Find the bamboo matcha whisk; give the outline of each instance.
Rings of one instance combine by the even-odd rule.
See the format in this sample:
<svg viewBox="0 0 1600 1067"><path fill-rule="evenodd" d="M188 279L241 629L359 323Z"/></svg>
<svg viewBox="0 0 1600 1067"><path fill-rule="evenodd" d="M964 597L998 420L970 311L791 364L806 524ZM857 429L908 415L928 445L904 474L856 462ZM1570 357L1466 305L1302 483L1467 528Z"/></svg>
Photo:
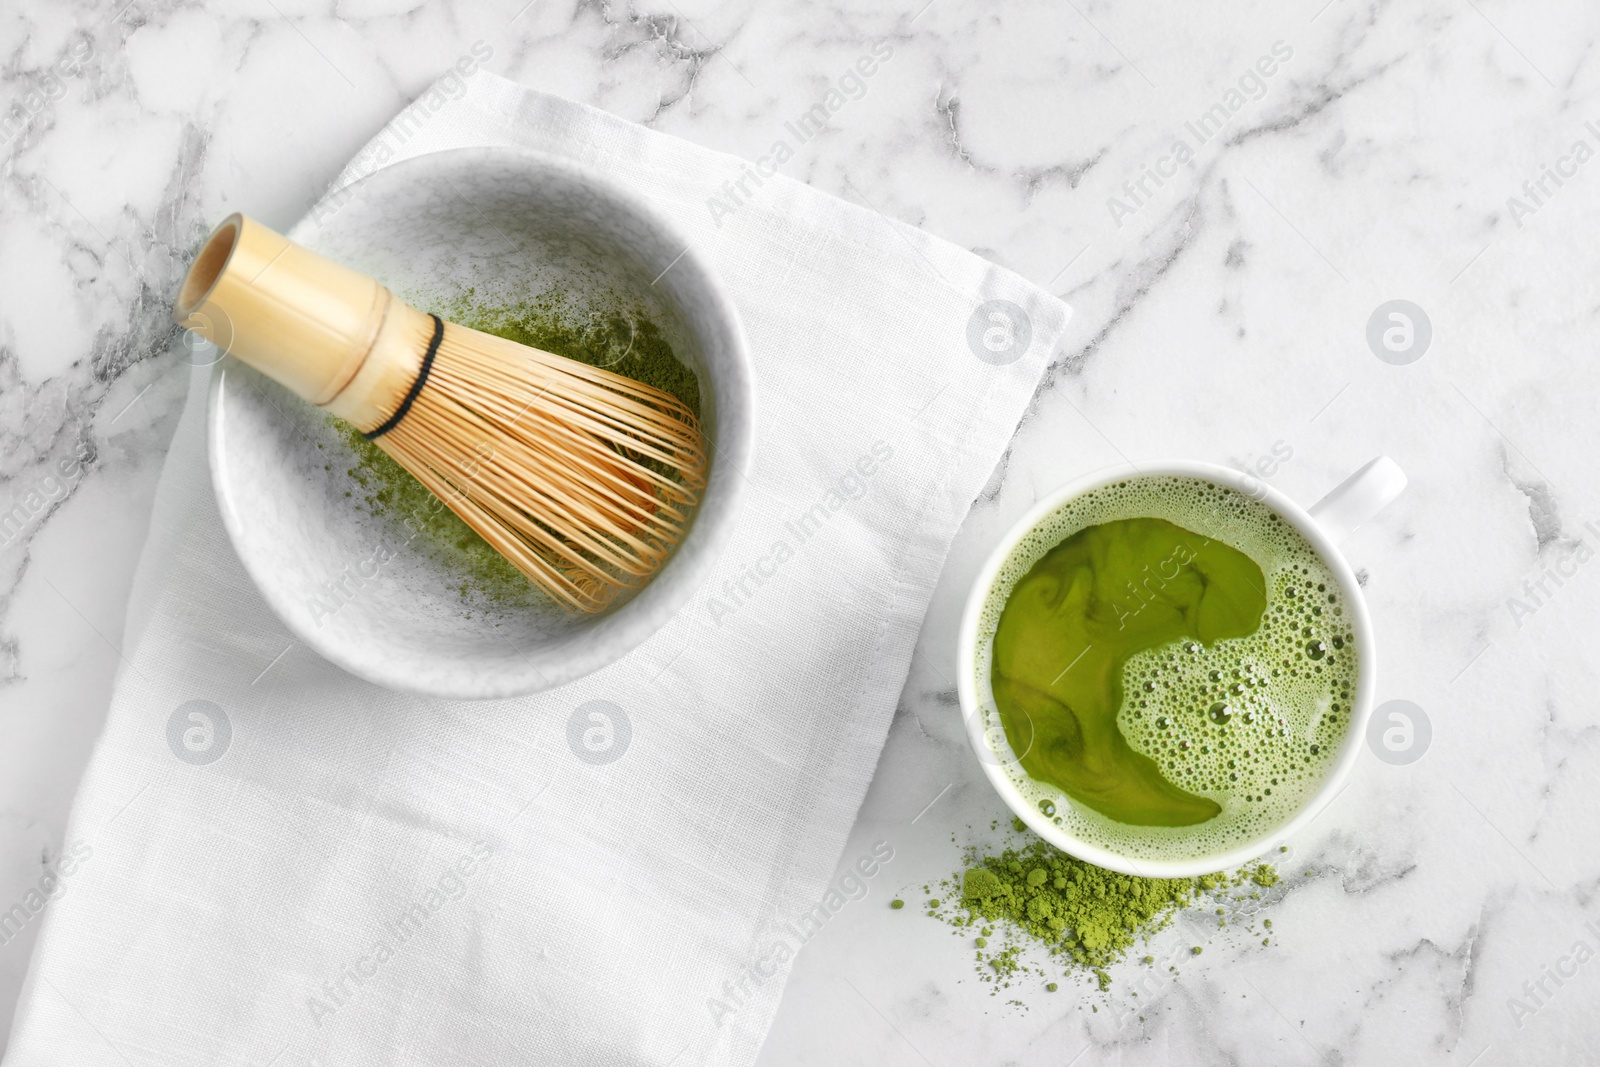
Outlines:
<svg viewBox="0 0 1600 1067"><path fill-rule="evenodd" d="M236 213L223 221L202 247L180 290L173 318L304 398L343 419L392 456L526 576L564 605L581 612L599 611L623 589L642 584L660 567L686 532L706 479L706 456L694 414L673 396L617 374L486 334L416 311L372 279L318 255Z"/></svg>

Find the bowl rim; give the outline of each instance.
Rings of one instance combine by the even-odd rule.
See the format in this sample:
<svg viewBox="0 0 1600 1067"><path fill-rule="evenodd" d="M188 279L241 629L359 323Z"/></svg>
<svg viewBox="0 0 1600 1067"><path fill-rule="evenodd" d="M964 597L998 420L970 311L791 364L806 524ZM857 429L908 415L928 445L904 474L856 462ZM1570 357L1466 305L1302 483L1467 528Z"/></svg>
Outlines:
<svg viewBox="0 0 1600 1067"><path fill-rule="evenodd" d="M673 618L702 586L732 535L745 499L745 475L754 457L756 410L754 371L742 324L731 292L691 240L645 197L584 163L531 148L492 146L450 149L427 153L386 165L328 194L345 200L373 182L403 180L410 174L427 175L441 168L511 164L538 176L555 174L593 188L614 208L661 237L663 245L684 248L672 267L675 287L695 290L708 301L729 357L727 372L710 385L717 421L706 438L712 449L706 495L684 540L647 586L614 613L597 617L606 639L584 642L581 632L553 641L559 659L540 664L523 653L521 671L497 671L487 677L466 663L450 671L434 660L422 671L414 654L392 656L381 664L340 637L337 628L304 626L289 589L274 570L246 550L248 521L226 474L229 440L225 408L228 376L248 369L231 357L219 358L213 366L207 401L208 467L222 520L236 554L264 600L296 639L350 674L389 690L445 699L505 699L555 689L624 658ZM324 222L313 208L288 231L291 239L313 246ZM664 586L661 580L670 573L674 581Z"/></svg>
<svg viewBox="0 0 1600 1067"><path fill-rule="evenodd" d="M1343 790L1362 748L1374 704L1377 659L1370 615L1355 574L1336 543L1303 506L1262 481L1235 469L1202 461L1171 459L1105 467L1070 482L1039 500L1008 529L990 553L972 583L962 615L957 641L958 699L968 740L990 783L1012 811L1046 841L1077 858L1120 873L1142 877L1192 877L1224 871L1259 858L1316 819ZM1341 747L1320 785L1287 820L1241 844L1225 850L1185 859L1134 858L1082 839L1054 823L1028 801L1002 765L1003 758L986 737L977 688L977 632L984 605L999 570L1022 539L1063 504L1091 490L1126 479L1166 476L1197 478L1237 490L1265 504L1307 538L1332 572L1350 608L1358 658L1356 697Z"/></svg>

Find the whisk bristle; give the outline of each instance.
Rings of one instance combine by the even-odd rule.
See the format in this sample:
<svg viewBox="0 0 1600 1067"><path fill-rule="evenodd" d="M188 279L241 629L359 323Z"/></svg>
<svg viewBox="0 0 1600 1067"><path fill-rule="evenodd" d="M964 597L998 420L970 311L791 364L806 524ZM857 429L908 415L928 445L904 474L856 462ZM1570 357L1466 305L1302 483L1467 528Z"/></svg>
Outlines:
<svg viewBox="0 0 1600 1067"><path fill-rule="evenodd" d="M624 590L643 584L665 561L685 535L706 482L707 462L696 417L678 398L632 379L447 322L428 376L402 419L375 441L525 575L561 603L581 612L600 612Z"/></svg>

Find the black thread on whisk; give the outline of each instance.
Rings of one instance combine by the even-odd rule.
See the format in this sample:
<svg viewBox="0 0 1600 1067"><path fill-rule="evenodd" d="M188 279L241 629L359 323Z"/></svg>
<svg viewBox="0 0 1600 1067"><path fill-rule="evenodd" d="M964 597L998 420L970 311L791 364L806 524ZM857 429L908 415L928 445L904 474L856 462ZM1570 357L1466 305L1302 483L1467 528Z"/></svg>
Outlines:
<svg viewBox="0 0 1600 1067"><path fill-rule="evenodd" d="M434 324L434 331L416 379L403 400L392 416L381 425L370 432L365 432L361 435L370 442L393 429L406 415L426 382L443 336L444 328L444 321L438 315L430 315Z"/></svg>

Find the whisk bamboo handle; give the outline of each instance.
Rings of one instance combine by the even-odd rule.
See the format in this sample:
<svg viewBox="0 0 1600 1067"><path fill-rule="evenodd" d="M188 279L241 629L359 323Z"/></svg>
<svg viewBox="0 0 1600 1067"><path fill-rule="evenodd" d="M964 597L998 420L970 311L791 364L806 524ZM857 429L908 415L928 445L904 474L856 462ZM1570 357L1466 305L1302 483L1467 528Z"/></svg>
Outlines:
<svg viewBox="0 0 1600 1067"><path fill-rule="evenodd" d="M422 363L439 328L438 320L407 305L375 280L323 257L237 212L223 221L206 241L184 281L174 309L174 320L310 401L368 433L382 426L399 408L419 379Z"/></svg>

